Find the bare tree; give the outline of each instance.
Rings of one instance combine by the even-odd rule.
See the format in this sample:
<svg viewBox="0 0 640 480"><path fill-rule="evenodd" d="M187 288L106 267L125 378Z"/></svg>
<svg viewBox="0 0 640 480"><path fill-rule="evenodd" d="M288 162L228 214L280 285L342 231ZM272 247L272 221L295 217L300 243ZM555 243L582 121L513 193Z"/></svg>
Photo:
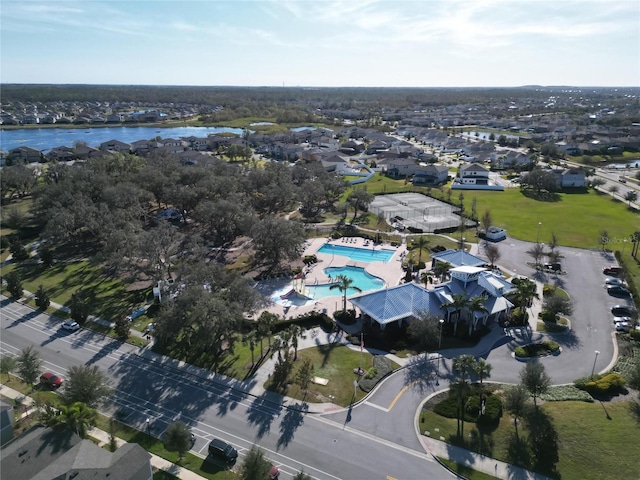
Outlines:
<svg viewBox="0 0 640 480"><path fill-rule="evenodd" d="M492 270L494 267L496 262L500 259L501 255L497 246L491 243L486 245L484 249L485 253L485 254L491 265Z"/></svg>

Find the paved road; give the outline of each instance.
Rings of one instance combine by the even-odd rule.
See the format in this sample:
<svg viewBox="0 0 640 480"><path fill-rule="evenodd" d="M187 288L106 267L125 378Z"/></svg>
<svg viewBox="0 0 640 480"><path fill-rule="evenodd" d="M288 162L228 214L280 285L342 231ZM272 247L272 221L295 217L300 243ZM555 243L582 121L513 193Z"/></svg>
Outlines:
<svg viewBox="0 0 640 480"><path fill-rule="evenodd" d="M398 479L430 478L439 479L452 478L416 442L411 450L363 430L352 428L348 422L338 422L318 416L304 414L304 405L298 404L298 409L284 408L284 401L291 407L291 401L280 399L268 393L260 396L249 395L240 390L252 387L211 374L208 379L195 374L191 366L180 367L169 361L154 361L139 355L138 349L84 329L70 334L61 332L57 322L22 305L0 297L2 312L2 352L16 353L25 346L36 344L45 362L45 368L64 375L69 366L82 363L97 365L111 377L116 388L112 403L107 408L128 423L144 430L148 418L152 434L160 436L169 422L180 419L191 425L198 438L194 449L205 455L207 442L214 436L222 438L236 446L242 455L256 442L266 451L267 456L279 465L286 480L302 469L317 479L385 479L389 476ZM415 437L411 429L405 435Z"/></svg>

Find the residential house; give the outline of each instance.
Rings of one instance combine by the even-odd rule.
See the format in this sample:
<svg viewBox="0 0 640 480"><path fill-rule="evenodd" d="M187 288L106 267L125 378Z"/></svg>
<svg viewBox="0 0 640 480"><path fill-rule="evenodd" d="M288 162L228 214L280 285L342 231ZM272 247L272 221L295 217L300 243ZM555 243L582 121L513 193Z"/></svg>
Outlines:
<svg viewBox="0 0 640 480"><path fill-rule="evenodd" d="M137 155L143 156L147 154L151 151L155 149L159 146L157 141L153 140L139 140L131 143L131 152Z"/></svg>
<svg viewBox="0 0 640 480"><path fill-rule="evenodd" d="M109 141L101 143L98 150L104 151L108 151L120 153L129 153L131 149L131 145L114 139Z"/></svg>
<svg viewBox="0 0 640 480"><path fill-rule="evenodd" d="M344 153L351 155L360 153L364 151L366 147L364 142L360 140L351 139L341 144L339 150Z"/></svg>
<svg viewBox="0 0 640 480"><path fill-rule="evenodd" d="M349 159L336 153L331 154L321 158L320 161L324 169L328 172L334 172L338 173L348 169L349 167Z"/></svg>
<svg viewBox="0 0 640 480"><path fill-rule="evenodd" d="M69 161L75 159L75 155L72 148L65 146L61 146L59 147L55 147L50 150L46 155L45 153L45 158L50 161Z"/></svg>
<svg viewBox="0 0 640 480"><path fill-rule="evenodd" d="M208 150L208 139L194 136L190 136L181 139L187 142L187 149L190 150L200 151L204 151Z"/></svg>
<svg viewBox="0 0 640 480"><path fill-rule="evenodd" d="M0 452L0 470L4 479L87 479L152 480L153 474L150 461L151 455L138 444L128 443L121 446L113 453L96 445L91 440L83 440L68 428L52 429L37 425L5 445Z"/></svg>
<svg viewBox="0 0 640 480"><path fill-rule="evenodd" d="M8 163L12 164L21 163L28 163L39 162L42 158L42 154L39 150L26 146L20 146L22 147L17 147L9 151L7 158Z"/></svg>
<svg viewBox="0 0 640 480"><path fill-rule="evenodd" d="M187 146L187 142L180 140L174 139L168 138L170 139L162 139L158 141L159 147L163 152L170 153L174 153L176 154L184 151Z"/></svg>
<svg viewBox="0 0 640 480"><path fill-rule="evenodd" d="M489 178L489 172L486 168L479 164L471 163L473 164L465 164L461 166L459 170L459 183L471 185L487 185Z"/></svg>
<svg viewBox="0 0 640 480"><path fill-rule="evenodd" d="M420 165L413 176L413 185L427 185L432 186L439 185L446 182L448 178L449 167L445 165L432 164L424 166Z"/></svg>
<svg viewBox="0 0 640 480"><path fill-rule="evenodd" d="M15 414L12 404L0 398L0 445L4 445L13 438L15 425Z"/></svg>
<svg viewBox="0 0 640 480"><path fill-rule="evenodd" d="M586 172L582 169L576 168L568 168L566 169L555 169L554 172L557 178L558 183L561 188L584 188L587 184Z"/></svg>
<svg viewBox="0 0 640 480"><path fill-rule="evenodd" d="M422 168L415 158L396 158L394 159L389 159L385 162L378 162L377 165L383 168L388 176L392 178L408 178L414 175Z"/></svg>

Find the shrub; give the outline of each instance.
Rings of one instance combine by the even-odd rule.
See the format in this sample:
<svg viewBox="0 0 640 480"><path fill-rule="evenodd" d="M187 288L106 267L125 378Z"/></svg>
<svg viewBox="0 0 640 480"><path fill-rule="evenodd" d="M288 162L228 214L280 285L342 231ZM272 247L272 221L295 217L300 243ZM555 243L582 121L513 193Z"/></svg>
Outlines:
<svg viewBox="0 0 640 480"><path fill-rule="evenodd" d="M490 395L485 398L485 404L484 413L479 415L477 422L481 424L489 425L498 423L502 415L503 407L501 399L495 395Z"/></svg>
<svg viewBox="0 0 640 480"><path fill-rule="evenodd" d="M433 409L434 413L447 418L457 418L457 400L454 396L450 396L435 405Z"/></svg>
<svg viewBox="0 0 640 480"><path fill-rule="evenodd" d="M550 285L544 285L543 290L543 297L547 297L555 294L556 292L556 288Z"/></svg>
<svg viewBox="0 0 640 480"><path fill-rule="evenodd" d="M465 402L465 419L471 419L477 420L478 416L480 412L481 402L480 397L476 395L472 395L467 398Z"/></svg>
<svg viewBox="0 0 640 480"><path fill-rule="evenodd" d="M633 340L640 341L640 330L635 330L635 329L630 331L630 335Z"/></svg>
<svg viewBox="0 0 640 480"><path fill-rule="evenodd" d="M518 357L525 357L527 356L526 351L523 347L516 347L514 351L515 355Z"/></svg>
<svg viewBox="0 0 640 480"><path fill-rule="evenodd" d="M365 376L365 379L373 379L378 374L378 370L374 367L368 370Z"/></svg>
<svg viewBox="0 0 640 480"><path fill-rule="evenodd" d="M593 395L603 395L616 393L622 390L626 382L624 378L619 373L610 373L605 375L594 375L593 380L589 377L584 377L581 379L576 380L575 385Z"/></svg>
<svg viewBox="0 0 640 480"><path fill-rule="evenodd" d="M368 371L366 375L359 383L359 388L365 392L371 391L378 381L379 381L392 371L391 365L390 361L383 356L373 356L373 367ZM371 372L376 372L371 377L370 376Z"/></svg>
<svg viewBox="0 0 640 480"><path fill-rule="evenodd" d="M544 342L525 345L521 347L516 347L514 352L517 357L529 357L542 356L554 353L558 351L560 347L558 343L551 341L544 341Z"/></svg>

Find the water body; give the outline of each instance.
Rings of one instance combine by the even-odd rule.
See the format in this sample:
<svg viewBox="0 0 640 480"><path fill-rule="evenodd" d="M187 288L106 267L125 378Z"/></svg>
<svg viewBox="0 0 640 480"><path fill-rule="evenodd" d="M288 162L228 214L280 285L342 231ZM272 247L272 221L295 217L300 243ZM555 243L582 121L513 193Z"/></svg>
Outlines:
<svg viewBox="0 0 640 480"><path fill-rule="evenodd" d="M620 163L616 164L610 164L605 167L610 168L618 169L633 168L640 168L640 161L630 161L629 163L625 163L621 164Z"/></svg>
<svg viewBox="0 0 640 480"><path fill-rule="evenodd" d="M81 141L92 147L97 147L102 143L115 139L127 143L131 143L135 141L152 139L159 136L165 139L170 138L177 138L193 136L200 137L205 137L210 134L227 133L233 133L240 136L243 132L243 128L219 127L198 127L192 126L161 128L157 127L135 127L113 126L115 127L85 128L52 128L0 130L0 148L6 152L20 146L28 146L45 152L52 148L62 146L73 147L76 142Z"/></svg>

